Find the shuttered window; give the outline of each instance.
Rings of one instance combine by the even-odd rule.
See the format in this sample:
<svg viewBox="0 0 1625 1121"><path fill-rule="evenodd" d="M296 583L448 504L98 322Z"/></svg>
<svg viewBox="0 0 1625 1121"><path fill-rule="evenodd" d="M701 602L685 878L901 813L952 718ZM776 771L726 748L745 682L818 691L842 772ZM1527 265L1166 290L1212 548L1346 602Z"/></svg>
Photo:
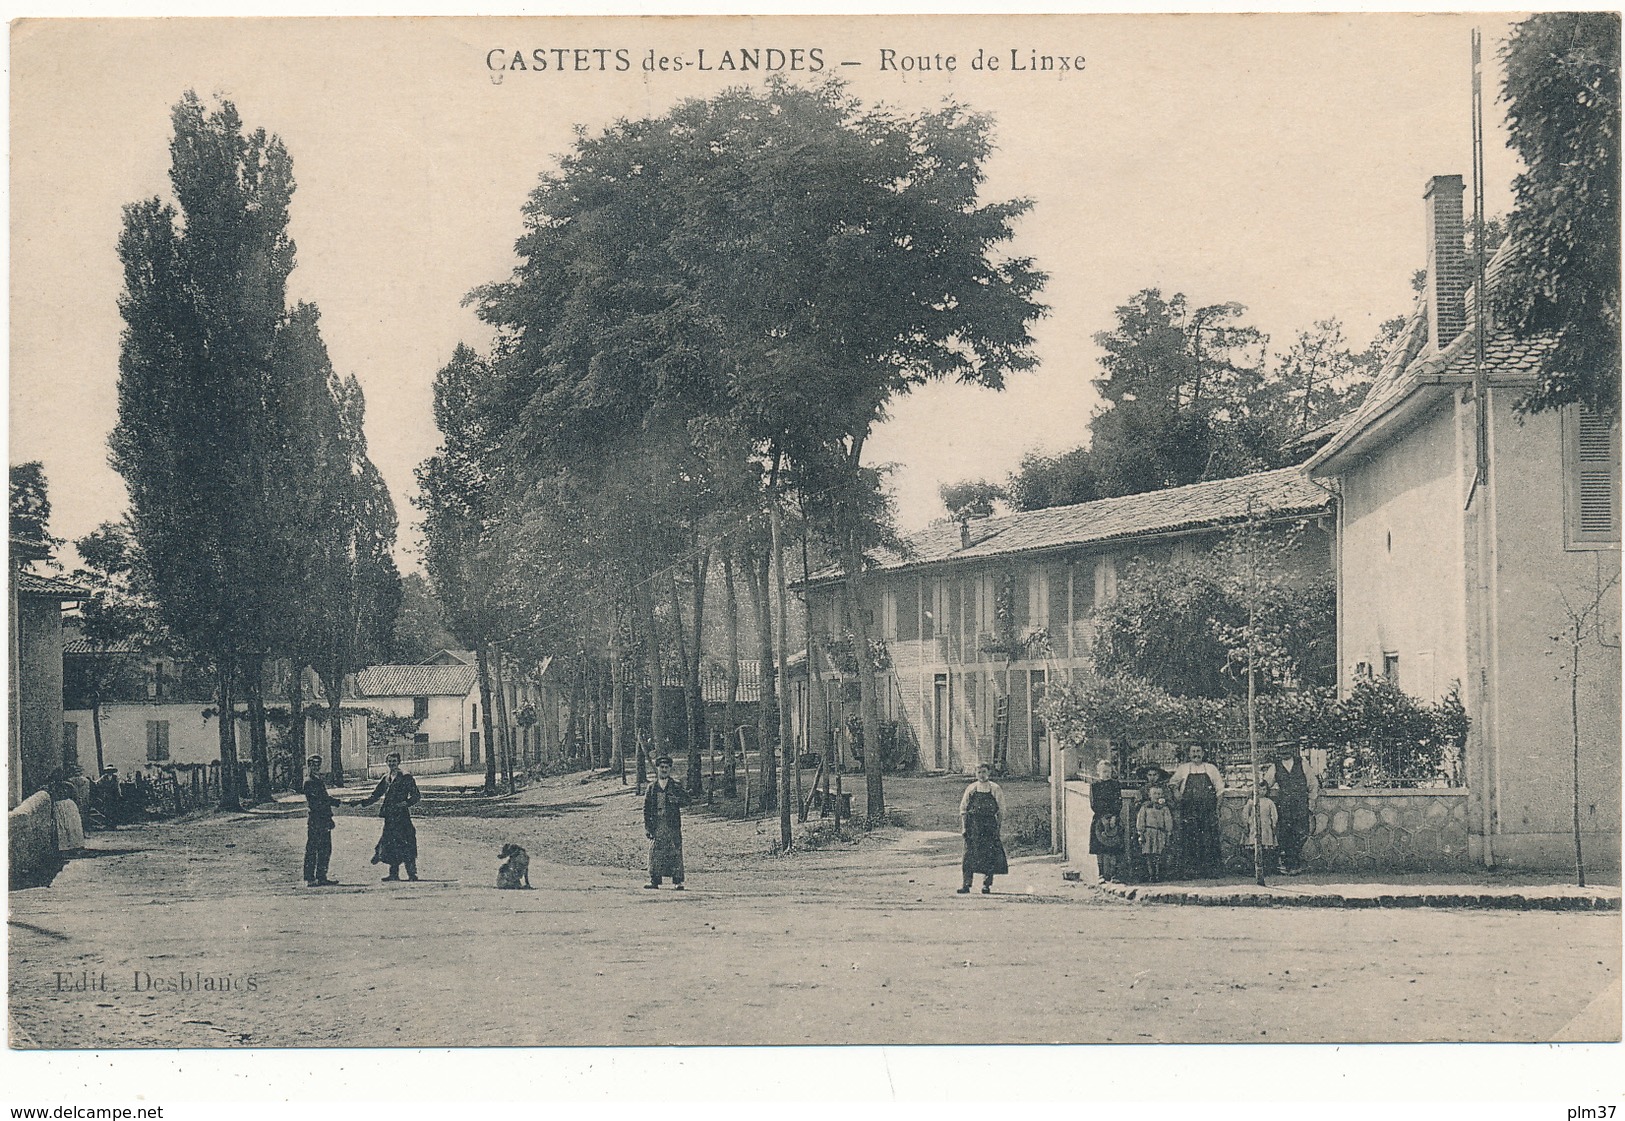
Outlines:
<svg viewBox="0 0 1625 1121"><path fill-rule="evenodd" d="M1620 540L1620 477L1618 443L1618 426L1581 405L1571 409L1565 414L1566 502L1567 544L1573 548L1584 548L1604 544L1617 544Z"/></svg>
<svg viewBox="0 0 1625 1121"><path fill-rule="evenodd" d="M919 586L917 578L912 576L905 576L900 580L895 592L895 636L902 641L915 641L920 637L919 628L920 619Z"/></svg>
<svg viewBox="0 0 1625 1121"><path fill-rule="evenodd" d="M147 724L147 760L153 762L167 761L170 757L169 721L149 720Z"/></svg>

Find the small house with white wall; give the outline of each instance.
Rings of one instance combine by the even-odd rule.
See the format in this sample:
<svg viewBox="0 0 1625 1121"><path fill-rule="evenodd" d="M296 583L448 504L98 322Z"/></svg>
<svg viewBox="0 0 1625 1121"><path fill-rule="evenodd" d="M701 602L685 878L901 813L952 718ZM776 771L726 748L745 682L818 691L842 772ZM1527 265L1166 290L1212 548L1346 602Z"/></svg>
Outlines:
<svg viewBox="0 0 1625 1121"><path fill-rule="evenodd" d="M1535 383L1551 339L1521 339L1486 315L1483 361L1477 360L1476 301L1464 248L1461 176L1437 176L1425 192L1428 258L1426 297L1356 415L1306 465L1309 475L1339 493L1336 551L1339 682L1345 692L1362 676L1386 676L1411 695L1431 701L1458 687L1471 724L1466 751L1468 848L1474 864L1553 870L1574 868L1576 813L1587 865L1619 868L1621 819L1620 436L1618 422L1573 406L1557 411L1521 414L1517 404ZM1577 673L1565 633L1585 613ZM1486 273L1495 285L1498 261Z"/></svg>
<svg viewBox="0 0 1625 1121"><path fill-rule="evenodd" d="M411 718L417 722L409 742L372 748L369 759L371 772L383 773L385 754L398 749L410 770L422 774L474 769L484 764L483 737L477 667L448 657L447 664L381 665L366 668L355 675L356 702L380 715Z"/></svg>

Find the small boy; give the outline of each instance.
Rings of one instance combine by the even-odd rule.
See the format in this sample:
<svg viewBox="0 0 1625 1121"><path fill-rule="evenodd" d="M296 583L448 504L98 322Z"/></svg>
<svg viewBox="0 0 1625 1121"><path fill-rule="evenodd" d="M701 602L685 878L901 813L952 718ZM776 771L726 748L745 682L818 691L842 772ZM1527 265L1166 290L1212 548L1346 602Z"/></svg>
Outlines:
<svg viewBox="0 0 1625 1121"><path fill-rule="evenodd" d="M1247 845L1250 853L1256 842L1262 849L1263 869L1266 874L1275 874L1278 867L1278 810L1274 800L1274 788L1266 784L1261 786L1258 793L1256 815L1254 801L1250 798L1245 801L1243 815L1247 830Z"/></svg>
<svg viewBox="0 0 1625 1121"><path fill-rule="evenodd" d="M1136 815L1136 836L1140 851L1145 861L1147 877L1154 883L1160 880L1165 855L1174 824L1172 812L1165 803L1165 789L1159 785L1152 785L1147 790L1148 801L1143 804Z"/></svg>

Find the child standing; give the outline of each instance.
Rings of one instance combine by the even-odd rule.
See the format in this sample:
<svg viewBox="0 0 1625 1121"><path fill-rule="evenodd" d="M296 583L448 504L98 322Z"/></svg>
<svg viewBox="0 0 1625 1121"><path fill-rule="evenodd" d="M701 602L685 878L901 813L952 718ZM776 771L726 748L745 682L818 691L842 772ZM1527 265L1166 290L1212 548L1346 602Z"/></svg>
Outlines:
<svg viewBox="0 0 1625 1121"><path fill-rule="evenodd" d="M1164 858L1173 829L1174 823L1172 812L1165 802L1164 787L1153 785L1146 790L1149 801L1142 805L1136 816L1136 833L1140 851L1144 858L1148 877L1153 883L1161 879Z"/></svg>
<svg viewBox="0 0 1625 1121"><path fill-rule="evenodd" d="M1102 883L1119 879L1119 862L1125 854L1125 831L1122 826L1122 784L1113 777L1113 764L1108 758L1098 762L1095 778L1090 785L1090 797L1092 816L1088 851L1096 856L1099 875Z"/></svg>
<svg viewBox="0 0 1625 1121"><path fill-rule="evenodd" d="M1252 798L1246 799L1243 814L1247 830L1247 844L1249 852L1256 843L1262 848L1263 869L1266 874L1275 874L1278 864L1278 810L1274 800L1274 787L1262 784L1258 793L1256 814Z"/></svg>

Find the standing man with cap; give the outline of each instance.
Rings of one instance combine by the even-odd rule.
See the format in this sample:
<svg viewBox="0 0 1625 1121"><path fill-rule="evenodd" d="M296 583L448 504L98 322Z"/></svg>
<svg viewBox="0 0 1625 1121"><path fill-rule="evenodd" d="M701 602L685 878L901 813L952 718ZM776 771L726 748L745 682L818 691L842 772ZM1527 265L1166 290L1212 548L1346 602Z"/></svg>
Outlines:
<svg viewBox="0 0 1625 1121"><path fill-rule="evenodd" d="M681 784L672 778L672 758L663 754L656 761L657 778L650 786L645 798L644 815L646 833L651 843L650 858L650 881L645 888L657 889L666 875L671 877L675 890L684 890L684 872L681 829L681 807L687 804L688 797Z"/></svg>
<svg viewBox="0 0 1625 1121"><path fill-rule="evenodd" d="M323 762L321 755L312 755L307 760L307 775L303 788L307 809L307 836L303 871L306 887L331 886L338 883L328 877L332 846L331 832L335 825L332 808L344 803L330 794L320 774Z"/></svg>

